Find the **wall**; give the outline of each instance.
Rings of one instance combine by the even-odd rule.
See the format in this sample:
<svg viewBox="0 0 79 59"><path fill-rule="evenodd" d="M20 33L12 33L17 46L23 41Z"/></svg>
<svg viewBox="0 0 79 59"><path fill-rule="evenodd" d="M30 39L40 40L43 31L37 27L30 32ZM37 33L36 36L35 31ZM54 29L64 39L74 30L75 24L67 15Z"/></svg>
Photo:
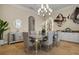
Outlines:
<svg viewBox="0 0 79 59"><path fill-rule="evenodd" d="M54 31L59 30L63 30L68 27L72 29L73 30L79 30L79 24L75 24L72 20L73 19L66 19L66 22L63 23L62 27L58 27L56 23L54 23ZM53 18L55 19L58 14L61 13L66 17L70 14L72 14L76 6L77 5L70 5L72 6L68 6L64 8L58 10L54 12Z"/></svg>
<svg viewBox="0 0 79 59"><path fill-rule="evenodd" d="M10 32L16 32L16 29L14 25L16 19L21 19L22 21L22 26L20 30L20 32L27 32L28 30L28 17L30 16L34 16L35 18L35 30L38 31L41 29L40 24L43 22L42 17L41 19L38 15L37 16L35 12L27 8L19 7L21 6L11 5L0 5L0 14L1 12L0 17L2 19L8 21L10 29L9 30L5 32L4 36L6 37L4 37L6 40L7 36L7 33Z"/></svg>
<svg viewBox="0 0 79 59"><path fill-rule="evenodd" d="M37 15L36 12L33 11L27 8L19 7L21 6L11 5L0 5L0 18L8 21L9 22L9 26L10 28L6 33L5 31L4 37L5 35L4 39L7 39L7 33L10 32L16 32L16 27L15 29L14 23L16 19L21 19L22 21L22 29L21 27L20 32L27 32L28 30L28 17L30 16L34 16L35 18L35 30L38 31L40 30L42 26L40 25L46 20L44 20ZM79 24L72 23L74 22L70 19L66 19L67 21L61 26L63 27L58 27L56 23L53 23L52 31L53 30L54 31L59 30L63 30L68 27L72 29L73 30L79 30ZM71 6L66 7L59 10L53 12L52 16L52 20L54 20L59 13L61 13L66 17L73 12L76 6L75 5L71 5ZM48 17L48 19L49 19L49 18Z"/></svg>
<svg viewBox="0 0 79 59"><path fill-rule="evenodd" d="M1 6L3 5L0 5L0 17L2 13L2 11L1 13L2 9Z"/></svg>
<svg viewBox="0 0 79 59"><path fill-rule="evenodd" d="M79 24L75 24L72 20L73 19L66 19L66 22L63 23L62 27L58 27L56 23L54 23L54 28L53 26L54 30L54 31L59 30L65 30L66 27L67 29L67 27L72 29L70 30L78 30L79 32ZM61 40L72 41L70 42L75 42L79 43L78 35L79 33L65 33L64 31L64 34L62 33L58 35L61 37ZM76 7L76 5L72 5L61 9L54 12L53 18L55 19L58 14L61 13L66 17L70 14L71 15Z"/></svg>

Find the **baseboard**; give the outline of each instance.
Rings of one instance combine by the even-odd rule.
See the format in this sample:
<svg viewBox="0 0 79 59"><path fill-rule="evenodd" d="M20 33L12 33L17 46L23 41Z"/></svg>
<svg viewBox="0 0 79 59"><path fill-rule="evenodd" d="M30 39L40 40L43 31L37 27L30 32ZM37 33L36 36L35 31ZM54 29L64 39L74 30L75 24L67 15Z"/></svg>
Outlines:
<svg viewBox="0 0 79 59"><path fill-rule="evenodd" d="M12 42L8 44L12 44L21 43L25 41L16 41L18 42Z"/></svg>
<svg viewBox="0 0 79 59"><path fill-rule="evenodd" d="M68 41L66 40L59 40L62 41L72 43L79 44L79 42Z"/></svg>

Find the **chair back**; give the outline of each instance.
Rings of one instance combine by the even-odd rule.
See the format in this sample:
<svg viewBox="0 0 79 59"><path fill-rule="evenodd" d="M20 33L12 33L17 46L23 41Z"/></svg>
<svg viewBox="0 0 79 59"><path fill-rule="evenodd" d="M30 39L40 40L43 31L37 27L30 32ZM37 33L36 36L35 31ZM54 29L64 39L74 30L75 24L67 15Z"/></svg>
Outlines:
<svg viewBox="0 0 79 59"><path fill-rule="evenodd" d="M47 42L48 40L47 44L49 45L52 45L53 43L53 33L54 32L50 31L47 33L48 38Z"/></svg>
<svg viewBox="0 0 79 59"><path fill-rule="evenodd" d="M28 46L28 32L23 32L23 35L24 45L26 49Z"/></svg>

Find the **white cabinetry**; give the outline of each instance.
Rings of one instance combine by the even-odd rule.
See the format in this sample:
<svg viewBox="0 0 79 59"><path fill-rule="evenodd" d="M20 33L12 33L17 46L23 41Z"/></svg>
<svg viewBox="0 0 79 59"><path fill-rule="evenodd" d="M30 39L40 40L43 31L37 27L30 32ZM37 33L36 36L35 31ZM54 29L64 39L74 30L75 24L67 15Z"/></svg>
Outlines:
<svg viewBox="0 0 79 59"><path fill-rule="evenodd" d="M76 33L72 32L62 32L60 33L61 39L61 40L65 40L68 41L75 42L79 43L79 33L74 32Z"/></svg>
<svg viewBox="0 0 79 59"><path fill-rule="evenodd" d="M9 44L12 43L23 41L23 33L19 32L10 32L8 35L8 42Z"/></svg>

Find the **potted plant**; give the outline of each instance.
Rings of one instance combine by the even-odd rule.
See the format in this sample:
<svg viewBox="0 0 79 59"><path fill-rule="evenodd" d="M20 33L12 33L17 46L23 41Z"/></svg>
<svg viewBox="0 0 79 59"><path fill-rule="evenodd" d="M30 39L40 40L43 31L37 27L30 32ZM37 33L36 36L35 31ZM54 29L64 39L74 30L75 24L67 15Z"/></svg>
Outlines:
<svg viewBox="0 0 79 59"><path fill-rule="evenodd" d="M9 29L8 26L8 22L6 21L2 21L4 20L0 19L0 45L3 45L4 44L3 35L4 32Z"/></svg>

